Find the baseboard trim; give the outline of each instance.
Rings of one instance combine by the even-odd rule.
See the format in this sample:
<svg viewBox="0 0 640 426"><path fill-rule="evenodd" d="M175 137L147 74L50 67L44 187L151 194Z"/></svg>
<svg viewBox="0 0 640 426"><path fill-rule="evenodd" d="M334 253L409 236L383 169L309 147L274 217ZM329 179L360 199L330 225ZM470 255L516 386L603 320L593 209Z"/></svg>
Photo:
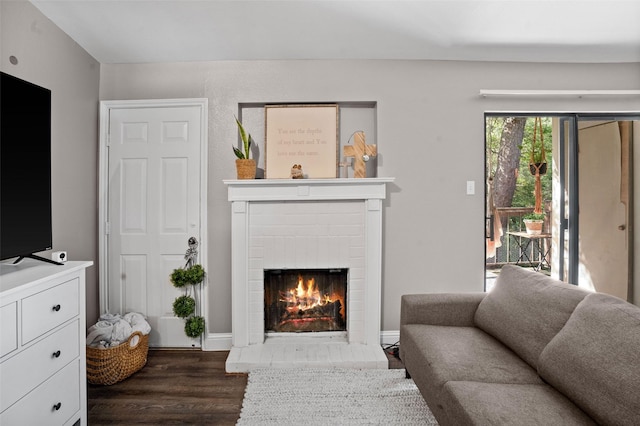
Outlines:
<svg viewBox="0 0 640 426"><path fill-rule="evenodd" d="M383 346L392 345L398 343L400 337L399 330L391 330L389 331L381 331L380 336L380 342Z"/></svg>
<svg viewBox="0 0 640 426"><path fill-rule="evenodd" d="M227 351L231 349L232 345L232 333L210 333L204 338L202 350L207 351Z"/></svg>
<svg viewBox="0 0 640 426"><path fill-rule="evenodd" d="M209 333L205 338L203 342L202 349L204 351L227 351L232 349L232 333ZM380 336L380 344L384 346L389 345L393 345L399 341L399 330L391 330L389 331L381 331Z"/></svg>

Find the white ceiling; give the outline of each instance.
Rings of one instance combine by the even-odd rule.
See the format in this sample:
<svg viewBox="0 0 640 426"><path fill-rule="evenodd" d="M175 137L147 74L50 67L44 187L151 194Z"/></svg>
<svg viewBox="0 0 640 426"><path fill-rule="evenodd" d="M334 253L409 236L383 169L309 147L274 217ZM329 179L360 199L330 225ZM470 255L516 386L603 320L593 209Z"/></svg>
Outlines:
<svg viewBox="0 0 640 426"><path fill-rule="evenodd" d="M34 5L101 63L121 63L232 60L325 59L413 59L566 62L640 62L640 0L416 0L412 1L306 0L154 0L30 0Z"/></svg>

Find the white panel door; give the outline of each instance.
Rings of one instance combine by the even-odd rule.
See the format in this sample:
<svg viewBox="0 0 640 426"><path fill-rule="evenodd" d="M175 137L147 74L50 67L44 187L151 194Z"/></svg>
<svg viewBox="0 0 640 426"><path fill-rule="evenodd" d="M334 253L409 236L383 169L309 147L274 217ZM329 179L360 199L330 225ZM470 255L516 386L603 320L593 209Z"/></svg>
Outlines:
<svg viewBox="0 0 640 426"><path fill-rule="evenodd" d="M184 331L184 320L173 316L172 307L174 299L183 293L170 284L169 277L173 269L183 266L188 237L194 236L201 242L201 208L200 203L201 165L201 108L196 106L117 108L111 109L109 119L108 175L108 293L107 310L112 313L140 312L146 315L151 326L150 345L158 347L200 347L200 339L187 338Z"/></svg>

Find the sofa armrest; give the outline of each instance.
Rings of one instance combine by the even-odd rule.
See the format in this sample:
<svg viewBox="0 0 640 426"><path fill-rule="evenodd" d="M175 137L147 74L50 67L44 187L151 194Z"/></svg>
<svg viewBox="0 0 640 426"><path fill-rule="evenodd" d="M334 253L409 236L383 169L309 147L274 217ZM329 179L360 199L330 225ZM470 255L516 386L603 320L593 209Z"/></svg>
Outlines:
<svg viewBox="0 0 640 426"><path fill-rule="evenodd" d="M425 294L403 295L401 299L401 318L400 325L413 324L439 325L446 326L474 326L474 317L477 307L486 295L486 293L435 293L433 294Z"/></svg>

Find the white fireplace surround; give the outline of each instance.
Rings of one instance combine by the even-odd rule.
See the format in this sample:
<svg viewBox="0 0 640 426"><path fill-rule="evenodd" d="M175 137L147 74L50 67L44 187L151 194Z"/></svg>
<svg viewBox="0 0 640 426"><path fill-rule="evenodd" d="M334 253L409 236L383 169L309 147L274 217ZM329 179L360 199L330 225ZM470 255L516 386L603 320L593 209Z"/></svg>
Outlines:
<svg viewBox="0 0 640 426"><path fill-rule="evenodd" d="M246 372L259 367L285 368L298 366L325 367L387 368L388 362L380 346L381 308L382 201L386 196L386 184L392 182L394 178L366 178L362 179L317 179L225 180L232 211L232 348L226 364L227 372ZM347 290L347 336L336 336L331 333L290 333L290 336L266 337L264 327L264 269L294 269L325 268L349 268Z"/></svg>

